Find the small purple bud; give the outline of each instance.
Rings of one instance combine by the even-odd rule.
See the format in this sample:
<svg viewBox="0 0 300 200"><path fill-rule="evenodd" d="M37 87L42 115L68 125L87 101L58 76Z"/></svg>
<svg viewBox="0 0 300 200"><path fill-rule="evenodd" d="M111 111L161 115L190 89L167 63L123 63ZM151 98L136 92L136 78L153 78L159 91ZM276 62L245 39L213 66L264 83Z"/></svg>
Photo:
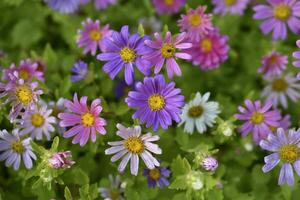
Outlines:
<svg viewBox="0 0 300 200"><path fill-rule="evenodd" d="M63 168L70 168L74 163L75 165L75 161L69 160L66 159L72 156L72 155L70 151L66 151L64 152L58 152L54 154L53 155L49 160L50 165L54 168L56 169Z"/></svg>
<svg viewBox="0 0 300 200"><path fill-rule="evenodd" d="M210 171L215 171L218 167L218 162L214 157L208 156L210 157L206 157L202 162L202 166L205 170Z"/></svg>

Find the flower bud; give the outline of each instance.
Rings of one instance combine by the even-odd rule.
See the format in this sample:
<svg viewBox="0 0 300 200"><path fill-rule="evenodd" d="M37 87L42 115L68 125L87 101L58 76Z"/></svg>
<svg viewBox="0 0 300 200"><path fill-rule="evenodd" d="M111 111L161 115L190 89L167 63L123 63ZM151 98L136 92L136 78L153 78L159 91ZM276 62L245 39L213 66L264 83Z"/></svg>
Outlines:
<svg viewBox="0 0 300 200"><path fill-rule="evenodd" d="M53 156L49 159L49 163L53 168L57 169L62 168L70 168L74 163L75 165L75 161L69 160L66 159L72 156L72 155L70 151L66 151L64 152L58 152L52 155Z"/></svg>
<svg viewBox="0 0 300 200"><path fill-rule="evenodd" d="M215 171L218 167L218 162L214 157L208 156L210 157L205 157L207 158L203 159L202 164L202 166L205 170L210 171Z"/></svg>

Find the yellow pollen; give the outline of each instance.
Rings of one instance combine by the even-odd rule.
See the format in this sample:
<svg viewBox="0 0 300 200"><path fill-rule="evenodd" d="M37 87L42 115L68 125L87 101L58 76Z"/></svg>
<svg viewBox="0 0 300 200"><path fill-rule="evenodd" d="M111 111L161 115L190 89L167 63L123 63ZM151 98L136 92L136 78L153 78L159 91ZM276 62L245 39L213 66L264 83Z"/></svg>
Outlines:
<svg viewBox="0 0 300 200"><path fill-rule="evenodd" d="M264 115L262 113L258 112L254 112L251 117L251 122L255 124L261 124L264 120Z"/></svg>
<svg viewBox="0 0 300 200"><path fill-rule="evenodd" d="M235 4L236 4L236 0L224 0L225 5L229 7Z"/></svg>
<svg viewBox="0 0 300 200"><path fill-rule="evenodd" d="M17 98L22 104L27 105L32 101L33 95L32 91L30 87L26 85L21 85L23 86L18 86L16 89L16 90L15 94Z"/></svg>
<svg viewBox="0 0 300 200"><path fill-rule="evenodd" d="M20 70L19 73L20 78L24 80L28 80L29 76L29 75L28 71L24 70Z"/></svg>
<svg viewBox="0 0 300 200"><path fill-rule="evenodd" d="M124 144L125 148L130 152L135 154L139 154L139 153L143 152L144 148L145 148L144 143L140 138L136 137L130 137L127 139L126 140Z"/></svg>
<svg viewBox="0 0 300 200"><path fill-rule="evenodd" d="M158 180L161 176L160 170L157 168L153 168L155 169L151 169L149 172L149 176L154 180Z"/></svg>
<svg viewBox="0 0 300 200"><path fill-rule="evenodd" d="M165 58L169 58L174 57L175 53L175 49L173 45L173 44L168 43L164 43L161 49L160 50L161 52L163 57Z"/></svg>
<svg viewBox="0 0 300 200"><path fill-rule="evenodd" d="M289 6L282 4L283 5L276 6L273 11L275 18L282 21L286 21L291 15L291 8Z"/></svg>
<svg viewBox="0 0 300 200"><path fill-rule="evenodd" d="M213 48L212 41L210 39L206 38L205 38L200 42L200 46L203 51L205 52L203 53L207 53L211 52L212 48Z"/></svg>
<svg viewBox="0 0 300 200"><path fill-rule="evenodd" d="M153 94L155 95L151 95L148 99L148 104L149 108L153 111L158 111L162 109L165 105L165 101L164 97L158 94Z"/></svg>
<svg viewBox="0 0 300 200"><path fill-rule="evenodd" d="M200 117L203 113L204 110L202 106L195 106L191 107L188 111L188 116L192 118L196 118Z"/></svg>
<svg viewBox="0 0 300 200"><path fill-rule="evenodd" d="M89 127L89 126L93 126L94 124L94 116L90 113L88 112L86 113L81 116L81 120L83 125Z"/></svg>
<svg viewBox="0 0 300 200"><path fill-rule="evenodd" d="M21 141L14 141L11 143L11 147L13 151L19 154L22 154L24 151L25 150L23 145Z"/></svg>
<svg viewBox="0 0 300 200"><path fill-rule="evenodd" d="M201 17L197 14L192 14L194 15L189 16L188 20L190 25L194 26L195 27L199 26L202 22L202 21Z"/></svg>
<svg viewBox="0 0 300 200"><path fill-rule="evenodd" d="M169 5L173 5L174 1L175 0L163 0L165 4L171 6Z"/></svg>
<svg viewBox="0 0 300 200"><path fill-rule="evenodd" d="M287 145L283 145L280 150L279 152L280 158L283 161L289 163L294 163L300 156L299 148L295 145L293 144L289 144Z"/></svg>
<svg viewBox="0 0 300 200"><path fill-rule="evenodd" d="M135 60L136 56L136 54L134 50L127 47L126 47L122 49L121 49L120 53L121 59L125 62L133 62Z"/></svg>
<svg viewBox="0 0 300 200"><path fill-rule="evenodd" d="M36 127L40 127L44 124L45 120L43 116L38 113L34 114L31 116L31 121L32 125L34 125Z"/></svg>
<svg viewBox="0 0 300 200"><path fill-rule="evenodd" d="M89 34L90 38L95 41L97 41L101 40L102 36L101 32L98 30L91 30Z"/></svg>
<svg viewBox="0 0 300 200"><path fill-rule="evenodd" d="M286 80L282 79L277 79L273 81L272 84L272 88L274 91L281 92L285 91L288 87L288 82L287 84Z"/></svg>

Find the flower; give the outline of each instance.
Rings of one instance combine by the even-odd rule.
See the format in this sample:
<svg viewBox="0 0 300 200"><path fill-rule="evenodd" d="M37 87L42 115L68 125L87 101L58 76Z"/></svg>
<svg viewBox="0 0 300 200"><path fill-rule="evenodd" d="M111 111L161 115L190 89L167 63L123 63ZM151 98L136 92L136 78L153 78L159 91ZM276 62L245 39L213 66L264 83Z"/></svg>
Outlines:
<svg viewBox="0 0 300 200"><path fill-rule="evenodd" d="M65 107L64 104L65 100L64 98L60 98L56 101L58 102L50 101L48 104L48 106L51 110L52 108L52 115L57 118L59 113L60 113L65 111ZM63 134L66 130L66 128L64 127L59 126L58 122L56 125L55 123L58 132L60 135L64 135Z"/></svg>
<svg viewBox="0 0 300 200"><path fill-rule="evenodd" d="M109 75L111 79L114 79L117 74L125 67L125 80L128 85L132 84L134 80L134 65L145 75L149 75L150 72L151 62L141 57L150 51L145 45L144 42L147 38L146 36L141 37L137 34L129 35L128 26L123 26L120 33L115 31L112 35L112 38L108 39L104 39L104 44L106 48L106 53L100 53L97 57L98 60L103 61L108 61L103 67L103 71Z"/></svg>
<svg viewBox="0 0 300 200"><path fill-rule="evenodd" d="M228 44L228 36L224 36L220 35L218 28L213 30L207 34L203 35L199 42L194 42L192 48L185 50L185 52L190 54L191 56L191 60L195 66L199 65L199 67L203 70L209 70L213 69L218 68L221 63L225 62L228 58L229 47Z"/></svg>
<svg viewBox="0 0 300 200"><path fill-rule="evenodd" d="M215 120L217 116L220 112L219 108L219 104L216 102L208 101L210 94L209 92L205 93L202 97L199 92L197 92L193 100L192 100L183 107L181 117L181 121L178 126L180 126L185 123L184 130L186 132L192 134L194 131L194 127L196 126L198 132L201 133L205 132L207 130L207 126L212 127L213 123L215 123Z"/></svg>
<svg viewBox="0 0 300 200"><path fill-rule="evenodd" d="M130 84L132 85L127 85L124 79L119 79L121 80L118 80L117 84L114 89L114 92L117 98L120 99L128 95L128 92L135 89L135 83Z"/></svg>
<svg viewBox="0 0 300 200"><path fill-rule="evenodd" d="M84 146L87 142L90 136L93 143L96 141L96 133L98 132L103 135L107 133L104 127L106 123L105 119L99 117L100 112L101 114L102 108L100 104L101 100L96 98L92 103L90 109L87 105L87 97L85 96L80 98L79 102L76 92L73 98L73 102L69 100L65 100L65 106L68 110L67 112L59 113L57 118L61 119L59 125L62 127L72 127L63 134L64 138L69 138L75 136L71 143L75 144L80 143L80 146Z"/></svg>
<svg viewBox="0 0 300 200"><path fill-rule="evenodd" d="M100 187L99 190L100 194L101 192L101 197L102 197L106 200L125 200L124 195L126 185L125 181L123 184L120 177L118 175L114 177L111 175L109 175L109 181L110 185L107 187Z"/></svg>
<svg viewBox="0 0 300 200"><path fill-rule="evenodd" d="M288 130L288 136L282 128L277 128L277 135L269 134L267 139L260 142L260 148L273 152L272 154L264 158L265 164L262 169L263 172L266 173L273 169L281 161L283 164L281 168L279 177L278 182L279 185L283 185L286 181L289 186L294 185L294 177L293 173L292 164L299 177L300 175L300 147L299 149L300 143L300 135L299 130L295 131L296 130Z"/></svg>
<svg viewBox="0 0 300 200"><path fill-rule="evenodd" d="M245 8L246 10L247 4L248 4L250 0L213 0L212 3L213 3L215 7L214 8L214 13L219 13L223 15L224 15L227 13L242 15L243 15Z"/></svg>
<svg viewBox="0 0 300 200"><path fill-rule="evenodd" d="M130 166L131 174L136 176L138 174L139 162L139 157L141 157L144 162L149 169L153 169L157 166L160 166L160 163L153 157L151 153L157 154L161 154L162 152L158 145L151 143L159 140L159 136L155 135L154 137L150 132L141 136L141 127L139 126L129 127L127 128L120 124L117 124L118 132L117 130L117 135L123 138L125 140L114 142L108 142L108 144L113 146L105 150L105 154L108 155L115 154L111 159L112 163L116 161L123 157L122 161L120 163L118 168L119 172L123 172L130 159Z"/></svg>
<svg viewBox="0 0 300 200"><path fill-rule="evenodd" d="M152 16L148 18L140 18L139 20L139 24L142 24L145 34L148 35L153 34L153 33L161 31L162 25L162 23L156 18Z"/></svg>
<svg viewBox="0 0 300 200"><path fill-rule="evenodd" d="M43 136L43 134L46 136L47 140L50 140L50 133L55 131L53 130L55 130L53 125L57 122L56 121L55 117L49 115L53 112L50 108L48 111L47 106L43 106L39 109L37 106L32 110L31 110L22 116L23 119L21 124L20 125L20 130L19 134L22 135L29 134L32 139L42 140Z"/></svg>
<svg viewBox="0 0 300 200"><path fill-rule="evenodd" d="M259 73L262 73L268 78L276 76L281 75L284 70L286 69L286 65L288 64L288 56L283 55L278 52L274 51L271 52L271 53L263 57L261 63L262 61L262 65L258 70Z"/></svg>
<svg viewBox="0 0 300 200"><path fill-rule="evenodd" d="M87 63L84 63L86 62L79 60L81 61L76 62L72 68L71 70L72 74L71 79L72 82L78 82L76 81L84 80L86 77L88 73L88 68Z"/></svg>
<svg viewBox="0 0 300 200"><path fill-rule="evenodd" d="M54 10L59 11L61 13L72 13L78 10L80 4L80 0L44 0L48 5L50 7Z"/></svg>
<svg viewBox="0 0 300 200"><path fill-rule="evenodd" d="M95 0L94 4L95 4L96 9L100 10L101 9L106 9L109 5L113 5L117 3L117 0Z"/></svg>
<svg viewBox="0 0 300 200"><path fill-rule="evenodd" d="M299 68L300 66L300 51L297 51L293 53L293 56L296 60L297 58L297 60L293 62L293 64L294 66ZM296 43L298 47L299 49L300 47L300 41L299 39ZM300 80L300 73L297 74L297 79Z"/></svg>
<svg viewBox="0 0 300 200"><path fill-rule="evenodd" d="M255 6L253 9L255 12L253 18L259 20L266 20L261 24L260 28L265 35L273 31L273 40L277 40L280 39L284 40L287 36L287 25L294 34L299 34L300 30L300 19L299 21L300 13L300 2L293 0L269 0L268 3L270 5L265 5L263 4Z"/></svg>
<svg viewBox="0 0 300 200"><path fill-rule="evenodd" d="M187 49L193 46L191 45L193 44L184 41L186 38L186 33L182 33L179 35L173 40L172 41L172 36L170 32L168 32L167 31L165 40L162 39L160 34L159 33L155 33L154 35L156 40L154 41L146 40L145 43L148 47L153 49L154 50L150 53L144 56L146 59L151 60L154 66L155 66L154 73L157 74L160 72L165 62L166 62L166 67L168 76L170 79L172 78L174 73L178 76L181 76L182 73L180 68L175 59L177 58L186 59L190 59L191 57L189 54L181 52L177 52L178 50Z"/></svg>
<svg viewBox="0 0 300 200"><path fill-rule="evenodd" d="M105 46L103 42L105 38L109 38L111 35L111 30L109 29L109 25L101 26L99 20L93 21L92 19L88 18L87 17L86 21L82 22L82 29L78 30L77 41L77 42L78 47L84 47L84 54L86 54L90 52L94 56L99 48L101 51L105 51Z"/></svg>
<svg viewBox="0 0 300 200"><path fill-rule="evenodd" d="M300 84L299 84L297 79L292 75L294 74L286 74L288 75L273 78L269 80L269 84L266 86L262 92L262 97L266 98L268 102L269 101L272 101L274 107L277 107L279 103L280 104L284 107L282 108L287 108L288 104L287 99L291 99L293 102L297 102L297 101L300 97L300 91L299 93Z"/></svg>
<svg viewBox="0 0 300 200"><path fill-rule="evenodd" d="M164 13L171 14L179 12L180 8L184 6L186 2L186 0L152 0L152 2L158 14L162 14Z"/></svg>
<svg viewBox="0 0 300 200"><path fill-rule="evenodd" d="M148 186L151 187L155 187L157 184L160 188L167 187L170 185L170 184L168 180L167 179L170 175L170 170L164 167L156 167L152 169L144 169L143 175L147 177Z"/></svg>
<svg viewBox="0 0 300 200"><path fill-rule="evenodd" d="M181 109L184 104L184 96L180 95L181 90L175 87L175 82L166 83L163 75L157 75L154 77L146 77L143 82L136 83L136 91L129 92L128 96L125 100L129 107L139 109L132 115L133 119L140 119L140 124L146 124L147 129L152 126L156 132L160 125L163 129L167 129L171 125L173 120L178 123L180 120Z"/></svg>
<svg viewBox="0 0 300 200"><path fill-rule="evenodd" d="M244 138L250 132L254 133L253 134L253 138L254 142L258 144L260 140L267 138L268 135L271 131L270 126L275 127L279 127L280 123L281 116L279 112L276 110L271 110L272 104L269 100L266 104L262 105L260 101L255 101L254 103L247 99L246 101L245 99L245 104L246 108L239 106L239 108L240 114L236 114L235 117L240 120L245 121L246 121L239 129L239 131L242 135Z"/></svg>
<svg viewBox="0 0 300 200"><path fill-rule="evenodd" d="M4 130L0 131L0 150L1 152L0 157L0 161L2 161L6 160L5 163L6 167L13 166L14 170L18 170L20 166L21 162L22 159L24 163L24 164L27 169L31 169L33 165L32 160L36 160L36 156L33 152L30 143L31 138L26 138L28 139L21 140L18 133L18 129L14 129L10 135L6 130Z"/></svg>
<svg viewBox="0 0 300 200"><path fill-rule="evenodd" d="M56 169L65 168L70 168L74 163L75 165L75 161L70 160L66 159L72 157L72 155L71 151L66 151L64 152L58 152L52 155L48 162L52 167Z"/></svg>
<svg viewBox="0 0 300 200"><path fill-rule="evenodd" d="M188 10L187 15L181 15L181 19L178 22L178 27L179 25L181 31L185 31L187 32L187 36L193 41L198 42L203 35L208 33L214 29L212 23L212 15L210 14L205 14L206 6L199 6L196 10L190 9Z"/></svg>
<svg viewBox="0 0 300 200"><path fill-rule="evenodd" d="M207 171L212 171L212 172L216 170L218 167L218 162L214 157L210 156L209 156L205 158L204 158L201 164L203 168Z"/></svg>

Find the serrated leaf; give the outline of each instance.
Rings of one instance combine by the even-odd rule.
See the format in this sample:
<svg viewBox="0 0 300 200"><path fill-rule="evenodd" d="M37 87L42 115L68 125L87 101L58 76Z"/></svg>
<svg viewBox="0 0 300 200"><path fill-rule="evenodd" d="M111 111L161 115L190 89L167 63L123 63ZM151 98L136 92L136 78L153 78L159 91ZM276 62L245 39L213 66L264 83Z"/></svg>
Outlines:
<svg viewBox="0 0 300 200"><path fill-rule="evenodd" d="M187 176L184 175L176 177L174 181L171 183L169 187L170 189L183 190L187 188L186 177Z"/></svg>
<svg viewBox="0 0 300 200"><path fill-rule="evenodd" d="M186 158L182 158L179 156L177 156L177 158L173 160L172 164L171 165L172 172L175 177L179 175L182 175L187 174L191 171L191 167L189 163Z"/></svg>

